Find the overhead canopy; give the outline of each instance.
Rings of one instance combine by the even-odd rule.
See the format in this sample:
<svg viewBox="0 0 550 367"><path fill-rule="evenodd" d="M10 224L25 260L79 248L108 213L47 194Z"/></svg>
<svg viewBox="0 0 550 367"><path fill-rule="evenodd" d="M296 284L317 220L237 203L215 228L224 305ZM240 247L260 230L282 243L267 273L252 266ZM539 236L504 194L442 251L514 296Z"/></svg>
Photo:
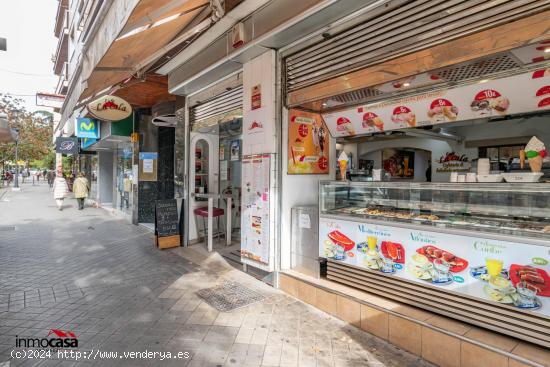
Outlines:
<svg viewBox="0 0 550 367"><path fill-rule="evenodd" d="M128 81L124 83L117 89L115 91L110 93L122 98L135 107L150 107L160 101L171 101L175 100L176 96L168 93L168 85L167 76L163 76L151 74L147 74L143 79L132 78Z"/></svg>
<svg viewBox="0 0 550 367"><path fill-rule="evenodd" d="M182 32L198 16L205 17L204 9L209 5L209 0L142 0L134 9L117 40L114 41L96 66L87 80L87 87L80 96L80 101L93 96L130 77L134 71L134 67L148 58L166 45Z"/></svg>

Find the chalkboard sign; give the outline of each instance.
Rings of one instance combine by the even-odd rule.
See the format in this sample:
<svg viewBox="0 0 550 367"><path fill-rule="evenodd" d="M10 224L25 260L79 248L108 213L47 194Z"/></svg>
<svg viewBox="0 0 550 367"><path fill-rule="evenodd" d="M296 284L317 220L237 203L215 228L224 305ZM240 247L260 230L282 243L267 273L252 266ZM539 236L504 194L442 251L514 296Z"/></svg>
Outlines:
<svg viewBox="0 0 550 367"><path fill-rule="evenodd" d="M157 200L156 202L155 213L156 233L158 237L165 237L179 235L179 226L177 205L177 201L174 199L169 199L165 200Z"/></svg>

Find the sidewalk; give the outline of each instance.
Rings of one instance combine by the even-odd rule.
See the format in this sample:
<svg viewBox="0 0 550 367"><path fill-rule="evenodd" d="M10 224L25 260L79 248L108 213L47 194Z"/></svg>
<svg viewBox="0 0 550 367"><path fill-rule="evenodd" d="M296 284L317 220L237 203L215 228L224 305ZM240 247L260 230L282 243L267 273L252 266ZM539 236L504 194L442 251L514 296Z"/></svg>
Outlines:
<svg viewBox="0 0 550 367"><path fill-rule="evenodd" d="M65 211L57 211L46 183L38 186L26 185L21 192L8 192L8 202L0 202L0 366L9 359L15 344L15 337L44 338L51 328L74 332L78 338L78 351L154 351L189 352L189 358L165 360L153 359L92 359L77 362L65 359L11 359L11 366L69 366L76 365L101 366L317 366L424 366L429 364L377 338L352 327L285 294L233 268L217 254L209 254L201 246L160 251L154 247L151 235L143 229L114 218L101 209L89 208L78 212L75 199L69 199ZM262 301L227 312L220 312L201 299L196 291L232 281L263 297Z"/></svg>

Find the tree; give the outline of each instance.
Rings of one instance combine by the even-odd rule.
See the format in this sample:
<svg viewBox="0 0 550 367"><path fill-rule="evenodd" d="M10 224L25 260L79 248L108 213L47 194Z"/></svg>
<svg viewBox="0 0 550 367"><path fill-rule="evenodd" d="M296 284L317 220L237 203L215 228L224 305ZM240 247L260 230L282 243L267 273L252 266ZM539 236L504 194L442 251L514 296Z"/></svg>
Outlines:
<svg viewBox="0 0 550 367"><path fill-rule="evenodd" d="M19 159L28 162L34 160L40 160L52 152L52 139L53 127L52 125L53 115L46 111L38 111L33 113L26 110L22 103L23 101L10 95L0 94L0 111L7 114L10 127L19 131L18 145L18 153ZM15 161L15 143L0 144L0 164L4 166L6 161Z"/></svg>

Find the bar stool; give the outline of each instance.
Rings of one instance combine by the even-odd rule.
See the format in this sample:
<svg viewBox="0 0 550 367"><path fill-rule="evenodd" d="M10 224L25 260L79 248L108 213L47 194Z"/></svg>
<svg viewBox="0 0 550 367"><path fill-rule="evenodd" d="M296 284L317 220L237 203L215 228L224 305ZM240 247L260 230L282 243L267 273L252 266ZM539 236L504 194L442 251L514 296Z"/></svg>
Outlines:
<svg viewBox="0 0 550 367"><path fill-rule="evenodd" d="M205 239L207 236L207 231L206 218L208 218L208 206L204 207L195 208L193 212L195 216L202 217L203 223L203 229ZM213 218L217 218L217 231L216 236L219 242L220 232L221 234L220 227L220 217L224 215L224 209L215 207L213 207L212 214ZM200 235L200 229L196 228L199 235Z"/></svg>

